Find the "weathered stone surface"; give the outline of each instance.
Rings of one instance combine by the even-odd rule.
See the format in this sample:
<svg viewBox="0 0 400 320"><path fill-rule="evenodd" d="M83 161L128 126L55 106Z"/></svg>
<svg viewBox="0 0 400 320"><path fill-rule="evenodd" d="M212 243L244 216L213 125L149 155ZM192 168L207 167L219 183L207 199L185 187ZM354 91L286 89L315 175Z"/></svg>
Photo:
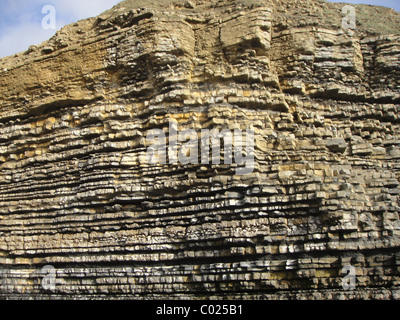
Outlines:
<svg viewBox="0 0 400 320"><path fill-rule="evenodd" d="M374 299L399 299L400 279L399 161L400 157L399 113L400 109L400 14L388 9L357 5L357 30L342 30L341 5L317 0L235 1L133 1L127 0L100 16L65 27L50 40L23 53L0 60L0 267L4 269L0 297L62 298L163 298ZM235 167L230 165L151 165L143 161L147 151L146 135L152 128L161 128L168 132L170 121L179 129L251 129L255 131L255 170L251 175L235 175ZM357 289L347 292L342 287L342 267L353 265L357 271ZM56 269L56 288L46 291L41 284L44 276L40 271L47 264Z"/></svg>

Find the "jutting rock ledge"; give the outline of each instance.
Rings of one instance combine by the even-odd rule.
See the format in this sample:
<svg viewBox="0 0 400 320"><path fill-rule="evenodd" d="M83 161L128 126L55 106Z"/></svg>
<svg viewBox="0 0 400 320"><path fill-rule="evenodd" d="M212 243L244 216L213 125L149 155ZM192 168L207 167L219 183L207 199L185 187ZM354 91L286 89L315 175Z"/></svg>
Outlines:
<svg viewBox="0 0 400 320"><path fill-rule="evenodd" d="M318 0L245 0L137 1L127 0L99 16L67 26L48 41L25 52L0 60L0 266L7 281L1 282L1 298L100 298L116 298L345 299L400 299L400 222L399 218L400 130L400 13L387 8L356 5L357 30L342 29L342 5ZM234 165L150 165L142 161L147 149L145 136L153 128L168 130L171 121L180 129L252 129L255 133L255 170L251 175L236 175ZM342 269L347 266L356 268L356 290L344 290ZM56 273L55 289L46 290L40 270L45 266L53 266Z"/></svg>

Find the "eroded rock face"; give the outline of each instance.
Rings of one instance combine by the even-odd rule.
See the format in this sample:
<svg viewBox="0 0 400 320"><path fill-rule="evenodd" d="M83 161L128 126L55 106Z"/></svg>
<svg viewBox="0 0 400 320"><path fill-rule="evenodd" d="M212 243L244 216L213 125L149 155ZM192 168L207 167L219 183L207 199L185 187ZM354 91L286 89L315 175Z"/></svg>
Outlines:
<svg viewBox="0 0 400 320"><path fill-rule="evenodd" d="M182 298L375 298L399 298L400 231L399 208L400 14L390 9L357 6L357 30L343 30L341 5L317 1L208 1L187 1L126 1L98 17L67 26L47 42L18 55L0 60L0 239L0 262L3 272L1 297ZM148 149L147 133L156 127L168 133L171 122L179 129L250 129L255 131L255 169L251 174L236 175L234 165L171 164L153 165L143 160ZM355 290L344 291L342 268L355 266L357 279ZM52 265L56 276L54 287L46 285L42 267Z"/></svg>

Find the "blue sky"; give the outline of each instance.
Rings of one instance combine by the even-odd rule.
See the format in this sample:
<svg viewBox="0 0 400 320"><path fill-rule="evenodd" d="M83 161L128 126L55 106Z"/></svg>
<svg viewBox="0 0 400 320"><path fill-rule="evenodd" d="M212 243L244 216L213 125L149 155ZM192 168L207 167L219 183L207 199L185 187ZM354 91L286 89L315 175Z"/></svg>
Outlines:
<svg viewBox="0 0 400 320"><path fill-rule="evenodd" d="M0 0L0 58L6 56L19 52L24 51L31 45L38 44L54 35L55 31L65 25L86 18L95 16L117 4L121 0ZM46 13L42 14L42 8L47 5L52 5L56 10L56 30L45 30L42 26L42 20L46 17ZM352 3L361 3L385 6L393 8L400 12L400 0L351 0ZM344 2L340 0L333 0L330 2Z"/></svg>
<svg viewBox="0 0 400 320"><path fill-rule="evenodd" d="M328 0L329 2L344 3L364 4L376 5L377 6L383 6L387 7L392 8L400 12L400 0L347 0L349 1L343 0Z"/></svg>

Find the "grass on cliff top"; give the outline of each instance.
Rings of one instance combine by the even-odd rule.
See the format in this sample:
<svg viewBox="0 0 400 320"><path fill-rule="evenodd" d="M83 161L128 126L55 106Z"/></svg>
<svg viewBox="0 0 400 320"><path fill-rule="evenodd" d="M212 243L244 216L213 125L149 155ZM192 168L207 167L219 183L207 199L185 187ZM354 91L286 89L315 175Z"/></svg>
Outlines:
<svg viewBox="0 0 400 320"><path fill-rule="evenodd" d="M361 28L371 33L376 32L382 34L400 34L400 13L392 9L384 7L371 6L367 5L356 5L358 23L361 25Z"/></svg>

